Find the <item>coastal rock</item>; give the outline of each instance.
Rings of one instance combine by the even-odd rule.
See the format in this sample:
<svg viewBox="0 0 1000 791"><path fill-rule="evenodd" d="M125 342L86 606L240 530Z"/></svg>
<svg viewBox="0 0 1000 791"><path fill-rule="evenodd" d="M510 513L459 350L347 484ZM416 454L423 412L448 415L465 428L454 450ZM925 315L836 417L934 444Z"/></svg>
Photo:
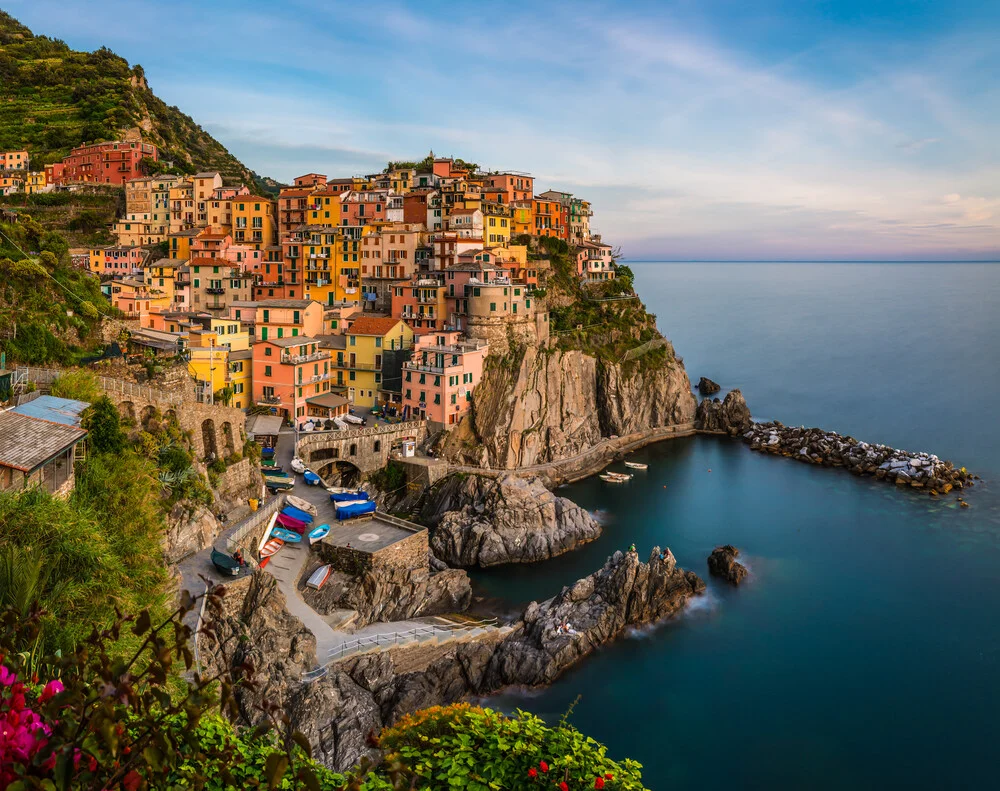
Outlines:
<svg viewBox="0 0 1000 791"><path fill-rule="evenodd" d="M183 501L174 504L166 518L166 530L163 537L163 548L167 563L175 563L208 547L221 530L220 524L214 514L204 506Z"/></svg>
<svg viewBox="0 0 1000 791"><path fill-rule="evenodd" d="M846 468L856 475L870 475L879 480L940 494L973 485L973 476L964 468L956 469L952 463L929 453L914 453L879 444L864 442L819 428L789 427L776 421L767 423L752 423L742 434L742 439L755 451L795 458L805 463Z"/></svg>
<svg viewBox="0 0 1000 791"><path fill-rule="evenodd" d="M664 342L667 363L650 368L633 363L607 363L578 351L552 351L529 344L502 358L489 358L481 383L476 389L471 412L446 437L440 448L443 457L455 463L510 469L574 457L612 434L622 436L655 427L690 423L694 418L695 404L687 374L668 343Z"/></svg>
<svg viewBox="0 0 1000 791"><path fill-rule="evenodd" d="M422 513L422 520L434 526L430 544L435 556L453 566L491 566L509 563L535 562L557 556L595 539L601 534L601 526L588 512L567 499L553 495L538 478L519 478L509 474L499 479L473 475L456 476L446 480L429 496Z"/></svg>
<svg viewBox="0 0 1000 791"><path fill-rule="evenodd" d="M712 380L705 377L701 377L697 386L699 393L704 396L711 395L720 392L721 386Z"/></svg>
<svg viewBox="0 0 1000 791"><path fill-rule="evenodd" d="M359 575L334 572L320 591L305 587L305 581L324 560L318 559L306 567L299 584L303 599L317 612L329 614L337 610L353 610L358 614L354 620L355 626L458 612L468 609L472 598L471 584L467 574L459 569L448 569L433 573L429 567L407 569L395 566L376 566Z"/></svg>
<svg viewBox="0 0 1000 791"><path fill-rule="evenodd" d="M735 389L730 391L722 402L717 398L710 400L706 398L698 405L695 420L697 430L726 433L734 436L746 432L752 423L750 411L740 390Z"/></svg>
<svg viewBox="0 0 1000 791"><path fill-rule="evenodd" d="M202 648L210 665L234 667L246 656L262 662L271 651L270 664L257 665L267 681L263 691L237 686L235 691L243 724L259 722L258 707L265 695L288 712L288 730L300 730L310 742L315 758L334 770L345 770L373 751L366 738L406 713L428 706L453 702L471 695L489 695L509 685L546 685L596 648L620 637L629 627L653 623L678 612L690 597L704 590L704 582L695 574L678 568L671 551L655 548L646 564L634 552L616 553L598 570L545 603L531 603L511 629L487 632L476 639L437 646L420 644L384 652L353 656L331 665L313 681L301 680L301 672L313 658L297 648L304 628L289 614L280 619L272 609L280 603L274 582L265 574L254 575L252 582L233 582L223 600L228 613L217 631L222 639L203 642Z"/></svg>
<svg viewBox="0 0 1000 791"><path fill-rule="evenodd" d="M708 565L710 573L720 577L735 585L739 585L749 574L748 569L736 560L740 553L738 549L731 545L724 545L715 548L708 558Z"/></svg>

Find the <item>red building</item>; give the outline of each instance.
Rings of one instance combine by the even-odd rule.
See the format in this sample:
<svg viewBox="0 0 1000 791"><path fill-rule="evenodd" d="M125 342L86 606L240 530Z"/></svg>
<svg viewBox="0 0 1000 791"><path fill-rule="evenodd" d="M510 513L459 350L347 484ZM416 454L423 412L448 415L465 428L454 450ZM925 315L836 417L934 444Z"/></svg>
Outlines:
<svg viewBox="0 0 1000 791"><path fill-rule="evenodd" d="M145 175L140 167L142 158L158 160L158 148L154 145L136 141L109 141L75 148L63 160L61 168L53 168L51 172L56 183L71 183L80 182L121 185L127 181Z"/></svg>

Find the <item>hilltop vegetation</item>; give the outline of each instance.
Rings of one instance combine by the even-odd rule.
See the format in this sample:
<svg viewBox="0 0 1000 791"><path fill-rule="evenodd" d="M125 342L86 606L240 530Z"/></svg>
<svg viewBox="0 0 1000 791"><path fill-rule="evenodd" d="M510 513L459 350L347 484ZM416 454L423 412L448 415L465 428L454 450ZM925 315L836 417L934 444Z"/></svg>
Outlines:
<svg viewBox="0 0 1000 791"><path fill-rule="evenodd" d="M102 344L100 333L101 316L115 312L101 293L98 279L70 265L67 241L61 235L44 229L38 223L26 218L16 225L0 224L0 349L6 352L11 363L42 365L53 363L69 364L94 351Z"/></svg>
<svg viewBox="0 0 1000 791"><path fill-rule="evenodd" d="M256 185L259 178L186 114L162 101L148 88L142 66L130 66L128 62L105 47L92 52L76 52L59 40L33 34L28 28L0 10L0 151L28 147L33 169L62 159L72 148L83 143L117 139L124 129L139 127L145 139L159 146L162 160L172 161L177 172L188 173L217 169L228 183L244 182Z"/></svg>

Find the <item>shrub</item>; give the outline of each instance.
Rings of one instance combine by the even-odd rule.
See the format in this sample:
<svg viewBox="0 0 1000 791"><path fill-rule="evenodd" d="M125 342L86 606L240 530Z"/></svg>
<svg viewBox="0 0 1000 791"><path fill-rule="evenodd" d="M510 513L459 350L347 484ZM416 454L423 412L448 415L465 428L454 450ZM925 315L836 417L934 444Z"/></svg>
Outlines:
<svg viewBox="0 0 1000 791"><path fill-rule="evenodd" d="M101 390L97 377L88 370L77 370L63 373L56 378L51 387L51 394L58 397L82 401L93 404L100 398Z"/></svg>

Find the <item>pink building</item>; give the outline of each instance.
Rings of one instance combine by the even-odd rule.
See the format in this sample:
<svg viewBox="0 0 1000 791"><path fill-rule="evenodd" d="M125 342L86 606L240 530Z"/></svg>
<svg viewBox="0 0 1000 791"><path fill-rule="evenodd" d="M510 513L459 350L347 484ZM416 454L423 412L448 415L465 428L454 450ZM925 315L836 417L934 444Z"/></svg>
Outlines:
<svg viewBox="0 0 1000 791"><path fill-rule="evenodd" d="M318 339L300 336L258 341L252 347L253 352L252 381L254 404L270 408L271 413L296 422L303 422L308 416L307 400L330 392L330 381L334 376L330 363L331 353L321 348Z"/></svg>
<svg viewBox="0 0 1000 791"><path fill-rule="evenodd" d="M403 365L402 402L405 414L412 417L428 419L443 426L451 426L459 422L471 407L473 391L481 380L485 358L489 348L485 341L464 339L458 332L435 332L417 337L412 358Z"/></svg>
<svg viewBox="0 0 1000 791"><path fill-rule="evenodd" d="M577 273L584 281L600 281L614 279L616 275L616 271L613 261L611 245L593 241L585 241L578 247L577 258Z"/></svg>
<svg viewBox="0 0 1000 791"><path fill-rule="evenodd" d="M350 190L340 196L341 206L340 226L362 226L374 223L387 221L388 215L390 191L384 190L368 190L364 191Z"/></svg>
<svg viewBox="0 0 1000 791"><path fill-rule="evenodd" d="M432 241L432 253L431 270L436 271L446 270L459 262L459 257L462 253L483 248L483 241L481 237L472 237L464 238L453 232L444 232L435 234Z"/></svg>
<svg viewBox="0 0 1000 791"><path fill-rule="evenodd" d="M402 319L418 335L445 329L448 316L448 305L446 296L447 286L440 280L428 278L394 285L391 301L391 317Z"/></svg>

